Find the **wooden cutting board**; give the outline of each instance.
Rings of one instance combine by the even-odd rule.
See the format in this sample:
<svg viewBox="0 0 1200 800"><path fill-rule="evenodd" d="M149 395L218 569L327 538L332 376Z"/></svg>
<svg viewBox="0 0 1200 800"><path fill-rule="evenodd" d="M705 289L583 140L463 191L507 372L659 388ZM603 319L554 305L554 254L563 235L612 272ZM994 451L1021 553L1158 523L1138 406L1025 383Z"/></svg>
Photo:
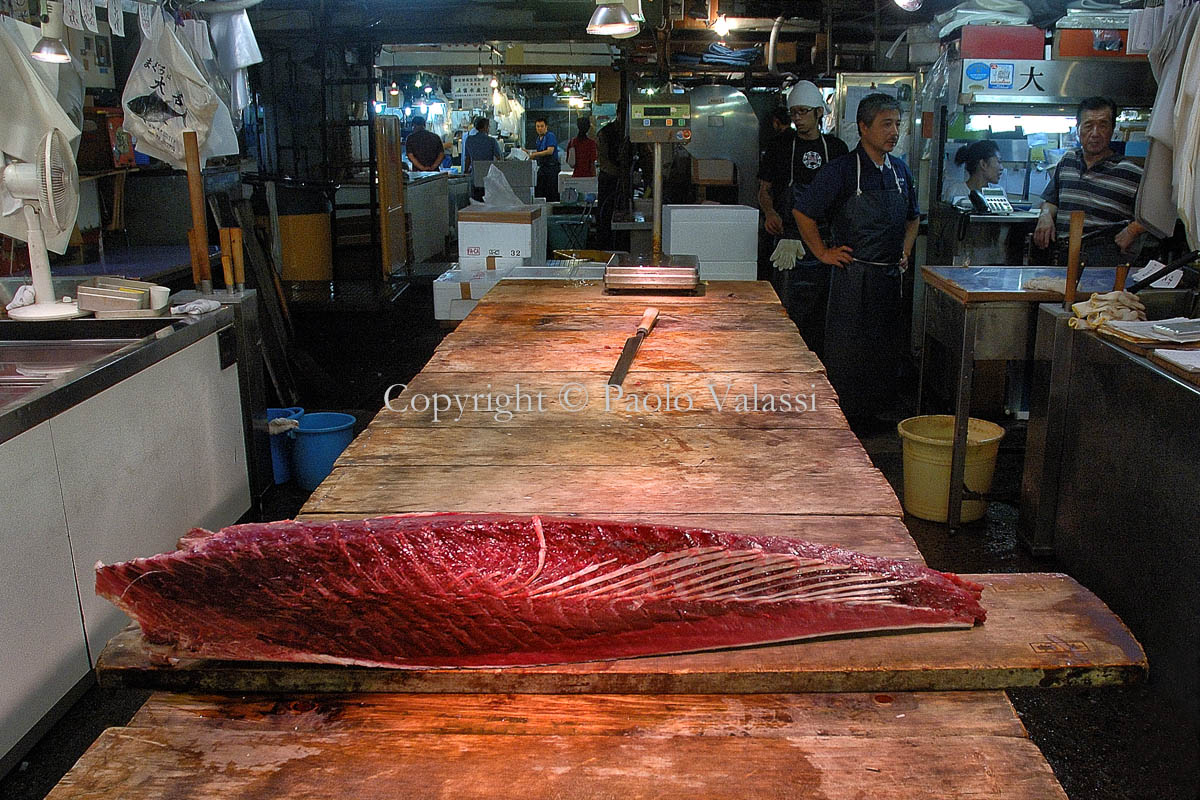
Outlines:
<svg viewBox="0 0 1200 800"><path fill-rule="evenodd" d="M611 693L733 693L923 691L1006 688L1024 686L1090 686L1136 682L1146 676L1147 664L1143 651L1123 624L1100 600L1066 575L1036 573L965 576L986 585L982 601L989 614L987 622L971 629L847 637L741 649L591 663L503 669L380 669L303 664L186 660L170 665L156 664L138 629L130 628L111 640L96 664L101 686L148 688L192 692L320 692Z"/></svg>
<svg viewBox="0 0 1200 800"><path fill-rule="evenodd" d="M155 694L125 727L108 729L48 797L52 800L86 797L98 800L156 800L163 797L240 798L520 798L788 798L792 800L987 798L994 800L1065 800L1065 796L1002 693L936 693L697 696L366 695L227 698Z"/></svg>

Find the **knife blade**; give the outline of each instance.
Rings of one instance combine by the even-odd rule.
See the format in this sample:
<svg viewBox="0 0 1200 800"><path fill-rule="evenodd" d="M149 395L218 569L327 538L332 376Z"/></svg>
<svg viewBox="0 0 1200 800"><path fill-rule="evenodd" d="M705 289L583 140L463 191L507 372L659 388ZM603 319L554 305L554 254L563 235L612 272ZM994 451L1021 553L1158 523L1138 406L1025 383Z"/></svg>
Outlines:
<svg viewBox="0 0 1200 800"><path fill-rule="evenodd" d="M657 308L649 307L645 311L638 325L635 335L626 340L622 352L608 381L608 385L615 386L620 386L627 374L642 341L655 324L659 312Z"/></svg>

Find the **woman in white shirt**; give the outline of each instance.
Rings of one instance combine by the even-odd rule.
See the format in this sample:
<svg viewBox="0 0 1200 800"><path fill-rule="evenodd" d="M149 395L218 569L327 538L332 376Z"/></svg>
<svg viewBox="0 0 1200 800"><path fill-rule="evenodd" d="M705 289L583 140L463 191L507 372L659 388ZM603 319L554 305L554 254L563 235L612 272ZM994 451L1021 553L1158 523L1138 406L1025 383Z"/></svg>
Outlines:
<svg viewBox="0 0 1200 800"><path fill-rule="evenodd" d="M997 184L1003 172L1003 167L1000 162L998 145L992 140L979 140L961 148L954 155L955 164L963 166L966 174L966 180L949 184L943 191L943 200L952 203L959 199L968 197L971 192L977 192L985 187Z"/></svg>

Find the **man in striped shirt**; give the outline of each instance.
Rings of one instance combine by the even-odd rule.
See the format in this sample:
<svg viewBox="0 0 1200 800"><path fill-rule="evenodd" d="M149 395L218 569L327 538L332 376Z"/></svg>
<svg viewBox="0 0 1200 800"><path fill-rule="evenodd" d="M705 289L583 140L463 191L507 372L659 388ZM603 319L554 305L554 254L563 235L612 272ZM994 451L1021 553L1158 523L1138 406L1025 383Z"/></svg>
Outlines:
<svg viewBox="0 0 1200 800"><path fill-rule="evenodd" d="M1122 253L1129 251L1137 237L1145 229L1133 219L1136 196L1142 176L1142 167L1115 154L1111 147L1117 110L1113 101L1100 97L1091 97L1082 101L1077 112L1078 133L1081 148L1063 155L1043 195L1044 200L1034 235L1034 244L1046 249L1057 239L1060 248L1065 249L1068 237L1070 211L1085 211L1084 234L1118 223L1128 223L1110 233L1099 234L1084 243L1081 258L1086 265L1111 267L1118 263Z"/></svg>

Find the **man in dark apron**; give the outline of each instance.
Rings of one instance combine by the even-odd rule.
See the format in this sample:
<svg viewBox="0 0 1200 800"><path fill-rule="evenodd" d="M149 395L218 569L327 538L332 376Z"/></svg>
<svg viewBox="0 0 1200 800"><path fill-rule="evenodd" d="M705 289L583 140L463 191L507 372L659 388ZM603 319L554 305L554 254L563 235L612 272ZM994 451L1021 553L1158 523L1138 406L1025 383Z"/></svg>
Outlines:
<svg viewBox="0 0 1200 800"><path fill-rule="evenodd" d="M765 217L765 230L776 237L776 247L771 257L774 267L772 281L789 315L798 328L807 346L819 357L823 354L826 307L828 303L828 268L803 250L792 210L796 192L804 189L827 163L848 153L845 143L833 135L820 133L820 127L825 108L821 91L810 81L800 81L788 92L786 113L781 114L783 131L769 146L760 160L758 201Z"/></svg>
<svg viewBox="0 0 1200 800"><path fill-rule="evenodd" d="M861 142L849 155L834 160L820 172L806 190L797 196L794 214L801 235L811 254L831 268L823 359L830 380L838 394L843 413L855 425L874 426L880 415L891 411L896 399L902 336L899 323L902 315L901 274L906 268L920 222L913 176L904 162L889 155L899 139L901 113L899 103L887 94L877 93L862 98L856 115ZM819 224L832 222L832 243L826 243L820 235Z"/></svg>

